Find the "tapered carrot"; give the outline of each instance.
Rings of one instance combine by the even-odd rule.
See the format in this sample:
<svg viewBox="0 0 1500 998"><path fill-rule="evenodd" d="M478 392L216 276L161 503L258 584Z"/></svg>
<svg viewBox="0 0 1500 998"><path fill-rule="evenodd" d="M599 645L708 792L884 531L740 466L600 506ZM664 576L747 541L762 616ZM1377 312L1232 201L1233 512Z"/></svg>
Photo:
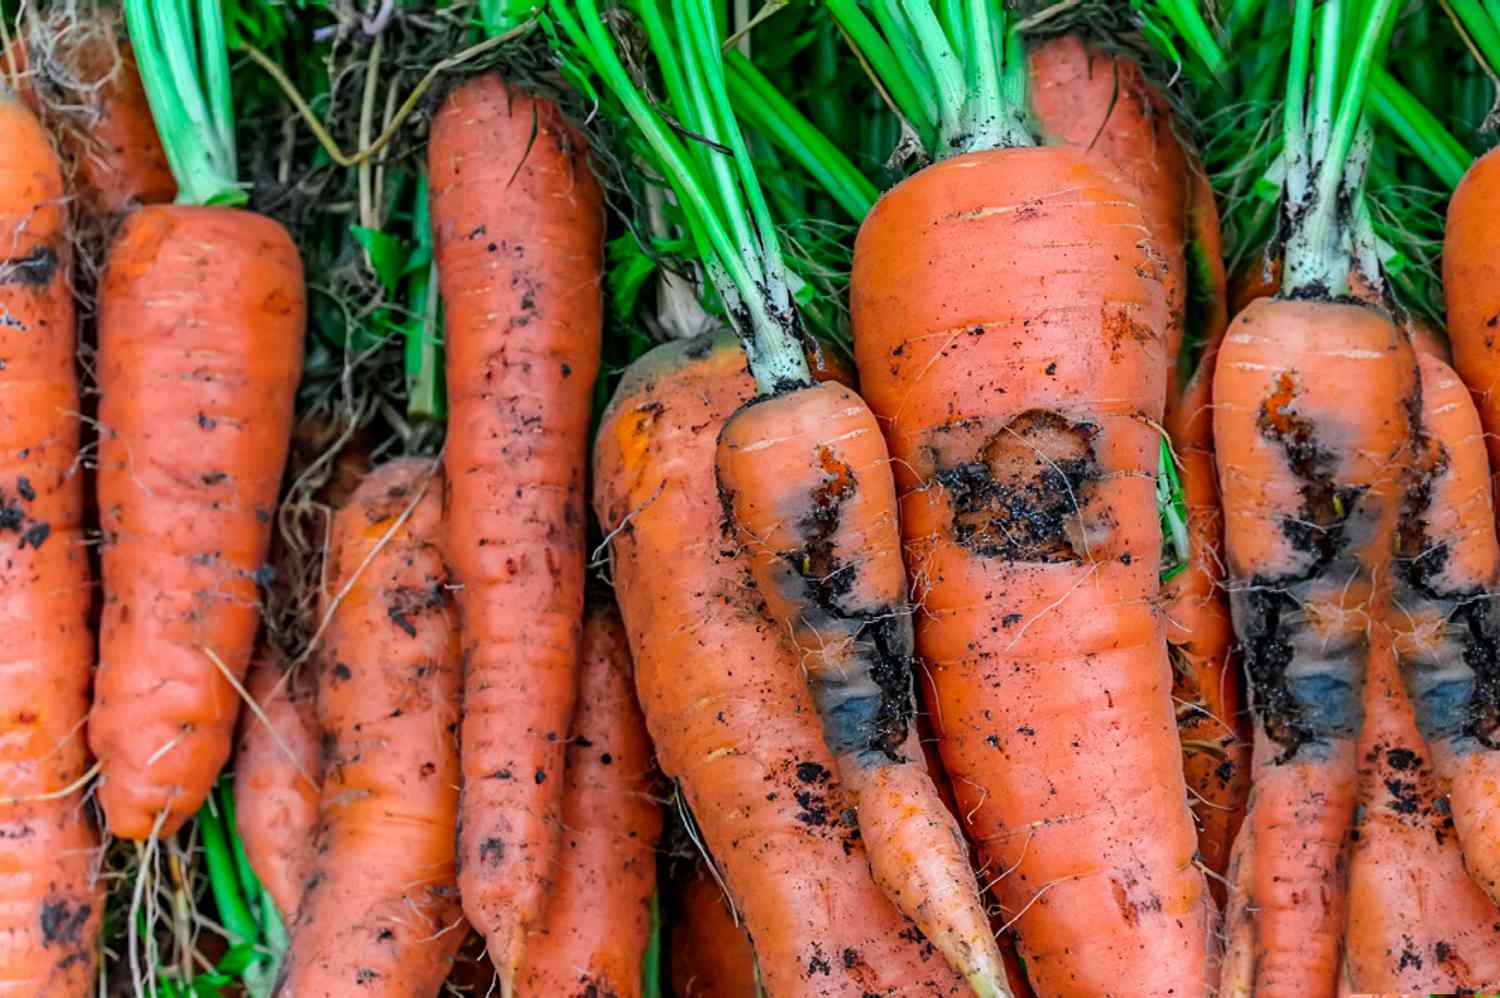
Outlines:
<svg viewBox="0 0 1500 998"><path fill-rule="evenodd" d="M80 423L63 181L57 157L37 120L14 100L0 92L0 132L6 151L0 158L0 353L6 361L0 372L0 696L0 996L89 996L96 977L103 892L96 876L98 837L82 796L88 756L81 729L87 710L94 641L88 623L92 597L81 521L83 496L78 461Z"/></svg>
<svg viewBox="0 0 1500 998"><path fill-rule="evenodd" d="M142 208L127 217L110 250L99 294L100 439L97 490L101 514L104 606L89 742L101 764L100 798L111 833L136 840L173 833L198 809L227 759L240 703L233 684L246 670L259 622L257 580L266 559L273 514L287 451L295 389L300 376L305 306L301 261L289 235L277 222L249 212L218 205L244 201L233 174L234 154L227 93L210 95L214 128L199 130L167 66L163 47L193 46L198 17L184 4L157 18L142 0L131 0L126 7L148 94L184 187L183 204ZM206 64L223 64L209 78L228 88L227 53L222 49L200 53ZM197 0L209 22L219 13L217 3Z"/></svg>
<svg viewBox="0 0 1500 998"><path fill-rule="evenodd" d="M240 722L240 733L235 754L235 818L246 856L260 883L270 895L282 920L288 923L295 917L302 892L314 866L313 841L318 811L322 767L317 720L316 688L309 671L286 675L273 655L262 651L251 667L245 687L260 711L245 710Z"/></svg>
<svg viewBox="0 0 1500 998"><path fill-rule="evenodd" d="M752 938L766 993L777 996L964 993L963 982L882 895L869 871L847 795L833 773L834 758L825 744L797 654L780 627L762 617L760 596L747 586L747 566L720 528L722 509L714 483L713 458L717 430L755 390L743 352L726 336L661 345L631 366L603 418L594 449L595 510L611 543L612 574L635 661L637 691L665 775L677 779Z"/></svg>
<svg viewBox="0 0 1500 998"><path fill-rule="evenodd" d="M573 708L585 565L584 473L591 394L600 358L603 198L587 164L584 144L554 106L486 74L453 91L434 121L429 149L435 250L444 305L450 420L445 460L450 484L447 553L458 580L465 660L464 787L459 851L463 904L470 921L485 934L507 998L528 932L539 923L562 844L561 809L566 728Z"/></svg>
<svg viewBox="0 0 1500 998"><path fill-rule="evenodd" d="M332 613L319 668L317 710L325 762L314 867L292 927L291 944L276 992L282 998L328 998L365 994L407 998L437 995L467 931L456 895L454 834L459 794L459 644L442 555L442 483L429 460L405 459L384 464L369 475L335 519L330 550L328 605Z"/></svg>
<svg viewBox="0 0 1500 998"><path fill-rule="evenodd" d="M676 998L759 998L752 946L743 926L737 924L722 889L699 864L674 895L676 908L667 944L670 956L672 992Z"/></svg>
<svg viewBox="0 0 1500 998"><path fill-rule="evenodd" d="M585 612L580 656L577 704L569 734L562 816L564 842L544 922L530 932L517 980L517 994L539 998L586 998L601 995L636 998L642 994L643 963L652 932L652 907L656 886L656 847L662 828L662 809L655 796L652 749L635 696L628 643L617 611L606 597Z"/></svg>

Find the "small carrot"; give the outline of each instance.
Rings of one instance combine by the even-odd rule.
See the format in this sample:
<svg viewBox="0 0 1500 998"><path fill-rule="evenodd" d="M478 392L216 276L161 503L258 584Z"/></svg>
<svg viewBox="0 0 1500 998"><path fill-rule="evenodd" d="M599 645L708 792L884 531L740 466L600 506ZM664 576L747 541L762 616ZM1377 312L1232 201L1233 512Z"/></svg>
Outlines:
<svg viewBox="0 0 1500 998"><path fill-rule="evenodd" d="M603 202L581 139L554 105L484 74L452 92L434 120L428 153L435 252L444 307L449 426L445 461L450 484L447 553L459 583L465 669L460 880L465 911L473 925L485 934L507 998L529 932L539 925L562 845L561 815L565 737L574 702L586 551L585 472L590 405L600 351Z"/></svg>
<svg viewBox="0 0 1500 998"><path fill-rule="evenodd" d="M287 453L295 391L300 375L306 307L301 260L287 231L266 217L224 206L245 200L235 178L226 50L201 51L207 79L227 92L181 95L165 51L196 50L199 23L215 23L220 5L209 0L161 8L144 0L129 0L125 8L146 88L185 194L178 205L144 207L129 215L111 246L100 288L98 375L101 395L97 492L104 540L101 560L104 597L98 666L88 736L103 772L99 795L111 833L132 840L172 834L199 809L229 754L240 703L235 687L248 665L259 622L257 582L267 557L273 514ZM194 125L202 101L213 111L212 129Z"/></svg>
<svg viewBox="0 0 1500 998"><path fill-rule="evenodd" d="M723 891L702 866L697 863L693 873L676 889L674 913L668 939L672 992L676 998L760 998L751 941L743 926L737 924Z"/></svg>
<svg viewBox="0 0 1500 998"><path fill-rule="evenodd" d="M236 824L250 865L275 904L279 917L288 924L295 917L302 892L313 867L313 843L321 781L321 764L315 686L308 671L287 676L271 653L263 651L251 665L246 686L251 698L260 709L243 712L234 760L235 778L234 794Z"/></svg>
<svg viewBox="0 0 1500 998"><path fill-rule="evenodd" d="M655 797L652 748L635 697L627 639L617 611L606 597L585 612L579 667L578 700L569 735L562 816L565 841L543 923L530 932L517 978L517 994L539 998L598 995L634 998L642 996L643 963L652 932L652 907L656 890L656 846L662 830L662 810Z"/></svg>
<svg viewBox="0 0 1500 998"><path fill-rule="evenodd" d="M74 320L61 167L45 131L30 112L0 91L0 135L5 136L0 165L0 389L0 659L5 663L0 691L0 996L89 996L96 983L103 892L96 876L98 836L83 797L89 756L82 736L94 650L89 620L92 598L82 523L83 492L78 463L80 430Z"/></svg>
<svg viewBox="0 0 1500 998"><path fill-rule="evenodd" d="M291 943L275 993L282 998L339 998L355 994L413 998L437 995L467 932L456 894L454 829L457 818L460 774L458 744L460 677L458 639L442 554L442 482L427 459L405 459L386 463L370 473L336 517L332 531L327 609L331 616L319 667L317 709L324 763L314 866L291 929Z"/></svg>

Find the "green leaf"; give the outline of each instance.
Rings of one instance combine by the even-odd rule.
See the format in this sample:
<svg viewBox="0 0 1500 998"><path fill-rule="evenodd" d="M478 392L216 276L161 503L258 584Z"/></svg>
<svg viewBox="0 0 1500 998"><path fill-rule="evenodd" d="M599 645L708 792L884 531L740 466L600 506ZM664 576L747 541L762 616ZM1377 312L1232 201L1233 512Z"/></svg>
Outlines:
<svg viewBox="0 0 1500 998"><path fill-rule="evenodd" d="M400 280L405 270L410 252L408 246L401 240L383 231L355 225L350 227L353 237L365 251L372 269L388 293L394 296L397 292Z"/></svg>
<svg viewBox="0 0 1500 998"><path fill-rule="evenodd" d="M242 942L230 947L216 964L215 969L221 973L232 977L241 975L248 966L260 959L262 955L256 945L251 942Z"/></svg>
<svg viewBox="0 0 1500 998"><path fill-rule="evenodd" d="M647 282L657 269L657 262L644 251L633 234L628 232L606 243L607 274L606 282L612 313L624 322L634 315L642 292Z"/></svg>

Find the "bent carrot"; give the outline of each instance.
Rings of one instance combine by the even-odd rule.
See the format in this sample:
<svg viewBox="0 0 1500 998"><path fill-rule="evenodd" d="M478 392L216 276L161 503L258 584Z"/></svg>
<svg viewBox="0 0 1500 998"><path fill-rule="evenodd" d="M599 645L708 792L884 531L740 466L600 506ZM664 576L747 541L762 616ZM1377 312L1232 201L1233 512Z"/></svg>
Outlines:
<svg viewBox="0 0 1500 998"><path fill-rule="evenodd" d="M234 794L236 824L248 861L286 924L295 918L303 889L313 869L313 844L321 782L321 765L315 685L307 671L287 676L270 652L262 652L252 664L245 687L260 711L246 710L240 720L241 729L234 758L235 779Z"/></svg>
<svg viewBox="0 0 1500 998"><path fill-rule="evenodd" d="M544 922L530 932L517 978L517 994L539 998L585 998L592 995L641 998L644 957L652 935L652 907L656 890L656 847L662 828L662 810L655 797L652 749L635 697L628 643L618 613L609 600L595 604L585 613L579 662L578 700L569 735L562 816L564 843Z"/></svg>
<svg viewBox="0 0 1500 998"><path fill-rule="evenodd" d="M442 556L442 482L427 459L402 459L372 471L334 519L329 567L331 617L319 666L317 709L325 762L314 868L291 931L291 944L275 993L283 998L337 998L354 994L414 998L437 995L466 932L456 893L454 828L458 812L460 675L457 628L446 590L449 582Z"/></svg>
<svg viewBox="0 0 1500 998"><path fill-rule="evenodd" d="M749 937L742 926L737 924L721 889L700 864L696 864L693 872L675 892L675 909L668 937L672 991L676 998L759 998L753 951Z"/></svg>
<svg viewBox="0 0 1500 998"><path fill-rule="evenodd" d="M6 153L0 160L0 394L0 730L0 996L89 996L96 978L103 892L96 876L98 837L82 797L88 756L81 729L87 713L94 640L88 622L92 599L81 518L83 499L78 463L80 420L63 183L59 162L42 127L28 111L0 92L0 135L5 135Z"/></svg>
<svg viewBox="0 0 1500 998"><path fill-rule="evenodd" d="M589 169L582 141L554 106L485 74L451 93L434 121L429 149L435 253L444 305L449 427L445 461L450 484L447 553L458 580L465 663L462 820L459 845L461 893L468 918L485 936L507 998L528 932L539 923L562 844L561 808L566 730L573 709L586 554L584 481L591 394L600 359L603 198Z"/></svg>
<svg viewBox="0 0 1500 998"><path fill-rule="evenodd" d="M677 779L750 933L767 993L782 996L860 995L904 988L911 995L963 994L964 985L915 929L905 923L872 879L847 796L836 778L794 646L762 614L760 597L746 585L748 567L720 532L721 511L712 466L717 430L754 391L743 351L727 335L660 345L631 365L604 415L594 447L595 510L610 541L614 582L635 661L637 692L665 774Z"/></svg>

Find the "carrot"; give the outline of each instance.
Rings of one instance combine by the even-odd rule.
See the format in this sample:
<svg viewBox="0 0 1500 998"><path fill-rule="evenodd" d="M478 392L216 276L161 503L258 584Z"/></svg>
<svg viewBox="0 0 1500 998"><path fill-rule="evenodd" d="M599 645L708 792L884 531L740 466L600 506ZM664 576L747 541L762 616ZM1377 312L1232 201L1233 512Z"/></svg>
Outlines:
<svg viewBox="0 0 1500 998"><path fill-rule="evenodd" d="M1454 367L1473 394L1485 432L1492 476L1500 466L1500 367L1500 349L1494 331L1500 323L1500 258L1497 254L1494 229L1488 222L1489 206L1500 198L1500 156L1493 150L1475 161L1454 191L1447 214L1443 248L1443 278Z"/></svg>
<svg viewBox="0 0 1500 998"><path fill-rule="evenodd" d="M435 251L444 306L449 426L445 460L450 484L447 553L458 580L465 667L460 883L465 913L486 938L507 997L529 933L539 923L562 845L561 813L565 739L574 699L585 563L584 475L591 394L600 357L603 197L588 167L584 145L555 106L486 75L470 81L451 94L434 121L429 148Z"/></svg>
<svg viewBox="0 0 1500 998"><path fill-rule="evenodd" d="M246 670L259 621L256 580L267 555L272 517L287 450L306 321L301 261L287 231L268 218L222 205L244 200L234 176L228 95L210 100L215 126L204 132L182 104L162 48L194 44L195 19L185 4L156 19L141 0L129 0L126 9L149 97L185 191L182 204L144 207L128 216L110 248L100 290L98 370L101 432L97 489L104 537L102 560L104 607L89 741L103 770L99 796L111 833L136 840L173 834L201 805L229 753L240 701L234 685ZM227 88L227 55L222 48L201 53L223 70L207 74ZM219 14L217 4L204 3L201 16L211 20Z"/></svg>
<svg viewBox="0 0 1500 998"><path fill-rule="evenodd" d="M7 151L0 159L0 353L6 361L0 373L0 454L5 458L0 474L0 656L5 663L0 696L0 962L0 996L83 996L93 993L104 892L95 876L98 836L82 797L89 756L80 730L86 716L94 640L88 622L92 599L81 517L83 494L77 464L80 432L73 309L60 163L42 127L24 107L0 92L0 131Z"/></svg>
<svg viewBox="0 0 1500 998"><path fill-rule="evenodd" d="M643 962L651 939L656 878L656 847L662 828L662 810L655 797L652 749L634 694L628 644L619 615L609 601L593 605L585 614L580 656L577 705L570 730L562 816L565 840L544 922L529 936L517 980L519 995L583 998L600 995L637 998L643 994Z"/></svg>
<svg viewBox="0 0 1500 998"><path fill-rule="evenodd" d="M1491 468L1484 446L1478 411L1457 376L1439 360L1421 357L1424 421L1434 449L1416 480L1400 536L1391 619L1405 689L1415 707L1417 723L1451 810L1451 830L1463 846L1463 862L1472 878L1493 899L1500 898L1500 865L1491 846L1500 821L1495 788L1500 784L1500 757L1494 750L1495 709L1489 674L1496 635L1490 596L1500 581L1500 546L1497 542L1490 482Z"/></svg>
<svg viewBox="0 0 1500 998"><path fill-rule="evenodd" d="M287 676L273 655L262 651L250 667L247 689L260 712L246 711L242 717L234 764L236 825L252 869L274 903L279 916L287 923L296 915L303 889L313 869L313 843L321 781L321 766L315 685L306 671Z"/></svg>
<svg viewBox="0 0 1500 998"><path fill-rule="evenodd" d="M730 151L729 158L702 144L684 145L646 100L617 56L594 0L583 0L579 8L579 45L626 111L689 214L688 228L699 240L707 271L746 350L757 398L731 415L719 434L716 461L718 494L772 620L789 632L798 649L837 774L849 797L875 882L983 997L1008 995L1004 966L984 909L963 834L927 771L915 728L911 618L889 454L874 415L855 392L837 383L814 381L800 342L801 322L770 209L728 94L720 34L710 0L671 3L671 25L655 0L641 6L643 20L683 127ZM699 96L682 96L678 71Z"/></svg>
<svg viewBox="0 0 1500 998"><path fill-rule="evenodd" d="M14 40L11 50L21 100L53 124L70 177L81 198L85 213L114 217L142 204L171 203L178 189L157 132L131 47L121 39L118 16L102 11L84 20L70 9L60 9L41 20L31 40L41 51L29 52L26 34ZM0 53L0 75L12 72L4 53Z"/></svg>
<svg viewBox="0 0 1500 998"><path fill-rule="evenodd" d="M1169 300L1134 189L1098 156L1067 147L1033 148L1007 95L1025 91L1021 53L1007 50L997 63L1007 84L952 107L940 88L931 150L941 159L885 194L866 219L855 243L851 299L856 358L866 399L883 424L896 465L907 563L918 594L917 649L933 675L933 715L968 833L979 847L1035 989L1041 994L1200 993L1207 984L1208 895L1199 872L1169 693L1171 673L1155 602L1162 545L1153 486L1164 403ZM925 4L910 26L936 54L993 50L985 17L967 38L949 39ZM831 5L852 37L870 37L853 4ZM874 65L885 57L873 42L863 47ZM920 100L908 116L921 122Z"/></svg>
<svg viewBox="0 0 1500 998"><path fill-rule="evenodd" d="M760 596L747 586L748 566L719 530L722 510L714 485L713 456L717 430L755 391L744 354L728 335L660 345L630 366L603 417L594 451L595 510L610 542L612 574L635 664L637 693L665 775L676 779L752 938L765 989L778 997L895 993L956 996L965 990L960 980L882 895L871 875L846 792L835 776L797 653L780 627L762 617Z"/></svg>
<svg viewBox="0 0 1500 998"><path fill-rule="evenodd" d="M317 709L325 762L314 867L293 925L291 944L275 994L288 998L366 994L419 998L438 994L466 932L456 893L454 829L459 797L459 644L442 555L442 483L425 459L403 459L373 470L335 518L330 549L328 607L332 614L319 666Z"/></svg>
<svg viewBox="0 0 1500 998"><path fill-rule="evenodd" d="M676 998L760 998L751 942L743 927L737 924L722 890L700 864L676 891L676 910L669 936L672 992Z"/></svg>

